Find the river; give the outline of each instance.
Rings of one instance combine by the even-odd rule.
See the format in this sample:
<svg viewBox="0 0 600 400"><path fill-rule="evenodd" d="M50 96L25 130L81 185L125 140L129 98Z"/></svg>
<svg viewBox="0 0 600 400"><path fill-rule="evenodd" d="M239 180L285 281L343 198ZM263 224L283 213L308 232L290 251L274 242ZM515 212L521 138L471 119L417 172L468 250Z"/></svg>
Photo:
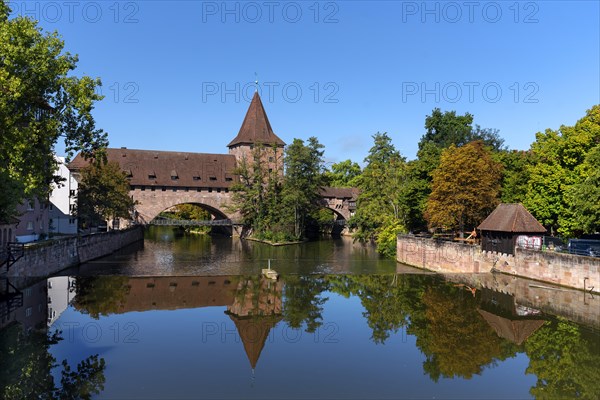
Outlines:
<svg viewBox="0 0 600 400"><path fill-rule="evenodd" d="M228 399L232 398L313 399L483 398L504 399L543 398L597 398L600 394L600 334L596 309L597 299L575 291L549 288L552 301L541 302L547 292L526 281L501 275L441 276L404 266L378 256L372 248L344 239L331 239L291 246L276 247L219 236L183 235L170 228L149 228L145 242L54 276L3 280L0 334L0 398L81 397L120 399ZM276 282L259 275L268 262L280 275Z"/></svg>

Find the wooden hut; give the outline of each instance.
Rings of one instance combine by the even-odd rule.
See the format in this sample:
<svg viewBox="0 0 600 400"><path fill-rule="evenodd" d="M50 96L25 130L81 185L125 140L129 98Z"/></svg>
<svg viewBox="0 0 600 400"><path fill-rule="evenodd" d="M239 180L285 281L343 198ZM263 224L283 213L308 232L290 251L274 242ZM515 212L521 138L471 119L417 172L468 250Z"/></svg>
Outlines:
<svg viewBox="0 0 600 400"><path fill-rule="evenodd" d="M541 245L541 239L546 230L527 210L522 204L514 203L509 204L499 204L496 209L477 227L481 232L481 242L482 250L489 251L494 251L507 254L513 254L518 241L521 246L525 242L525 247L536 248Z"/></svg>

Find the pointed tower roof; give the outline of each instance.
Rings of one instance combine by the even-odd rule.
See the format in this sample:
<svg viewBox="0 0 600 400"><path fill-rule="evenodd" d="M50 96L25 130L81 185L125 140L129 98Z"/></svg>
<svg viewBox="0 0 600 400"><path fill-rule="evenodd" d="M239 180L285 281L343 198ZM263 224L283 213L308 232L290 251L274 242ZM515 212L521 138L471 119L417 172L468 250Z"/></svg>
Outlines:
<svg viewBox="0 0 600 400"><path fill-rule="evenodd" d="M252 369L255 369L271 329L275 327L282 317L278 315L272 315L266 316L241 318L229 313L229 315L237 329Z"/></svg>
<svg viewBox="0 0 600 400"><path fill-rule="evenodd" d="M496 209L478 226L479 230L524 233L543 233L547 231L528 211L521 203L512 203L508 204L504 203L498 205Z"/></svg>
<svg viewBox="0 0 600 400"><path fill-rule="evenodd" d="M285 146L285 142L275 135L272 129L258 92L255 92L239 132L238 135L227 145L230 147L241 144L250 144L261 143L267 145L275 144L278 146Z"/></svg>

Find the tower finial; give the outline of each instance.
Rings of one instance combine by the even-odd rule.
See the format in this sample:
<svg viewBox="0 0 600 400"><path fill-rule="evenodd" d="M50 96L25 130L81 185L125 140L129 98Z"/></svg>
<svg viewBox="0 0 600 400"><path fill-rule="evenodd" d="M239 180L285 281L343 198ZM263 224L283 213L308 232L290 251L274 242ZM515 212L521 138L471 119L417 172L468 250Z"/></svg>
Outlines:
<svg viewBox="0 0 600 400"><path fill-rule="evenodd" d="M257 73L255 71L255 91L258 92L258 83L259 85L258 77Z"/></svg>

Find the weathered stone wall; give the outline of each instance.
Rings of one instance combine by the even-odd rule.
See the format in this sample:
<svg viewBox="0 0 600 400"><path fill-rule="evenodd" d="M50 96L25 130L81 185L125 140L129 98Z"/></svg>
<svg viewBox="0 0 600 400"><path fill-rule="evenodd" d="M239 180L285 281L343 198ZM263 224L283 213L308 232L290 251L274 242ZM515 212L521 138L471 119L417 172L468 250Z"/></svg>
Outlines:
<svg viewBox="0 0 600 400"><path fill-rule="evenodd" d="M127 245L143 239L143 228L138 226L127 230L93 234L82 236L59 239L51 242L27 246L23 257L10 267L7 276L46 276L64 269L110 254Z"/></svg>
<svg viewBox="0 0 600 400"><path fill-rule="evenodd" d="M600 292L600 258L587 257L546 251L539 251L516 249L515 256L511 255L482 251L479 246L402 235L397 238L397 261L413 266L444 273L470 273L489 272L495 269L501 272L579 289L589 290L593 287L593 292Z"/></svg>

